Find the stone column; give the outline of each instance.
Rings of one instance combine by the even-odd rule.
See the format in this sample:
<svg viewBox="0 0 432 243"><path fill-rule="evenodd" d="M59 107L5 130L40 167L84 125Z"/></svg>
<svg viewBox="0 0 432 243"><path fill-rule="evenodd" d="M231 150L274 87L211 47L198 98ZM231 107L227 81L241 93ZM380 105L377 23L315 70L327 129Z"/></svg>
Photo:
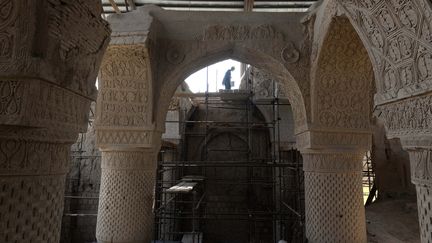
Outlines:
<svg viewBox="0 0 432 243"><path fill-rule="evenodd" d="M77 138L78 132L83 131L87 128L88 112L91 100L69 90L47 82L36 79L5 80L0 78L1 101L0 130L0 242L11 243L25 243L29 242L42 243L58 243L60 239L60 232L63 207L65 184L65 177L68 170L70 158L70 147Z"/></svg>
<svg viewBox="0 0 432 243"><path fill-rule="evenodd" d="M63 205L65 184L65 176L68 168L70 144L62 143L55 143L27 138L22 137L17 139L1 137L0 142L1 157L0 164L0 242L17 242L58 243L60 239L60 232L63 209Z"/></svg>
<svg viewBox="0 0 432 243"><path fill-rule="evenodd" d="M416 185L417 199L418 213L420 229L421 243L432 242L432 210L431 206L432 200L432 147L418 146L420 147L410 147L405 149L409 152L411 168L411 179L412 183Z"/></svg>
<svg viewBox="0 0 432 243"><path fill-rule="evenodd" d="M156 132L152 114L152 87L150 59L146 43L135 43L136 39L128 37L135 35L131 33L127 38L121 40L115 37L108 49L103 61L99 78L99 95L97 100L95 129L97 145L102 152L102 173L96 235L98 242L105 243L149 243L153 237L153 223L154 217L152 212L157 156L160 146L161 132ZM132 40L135 44L127 44L128 40ZM140 31L138 38L143 38ZM119 41L122 45L115 45Z"/></svg>
<svg viewBox="0 0 432 243"><path fill-rule="evenodd" d="M76 141L79 132L87 130L90 102L96 98L95 82L101 59L109 40L110 32L108 25L100 16L102 8L100 1L50 1L6 0L0 2L1 15L0 19L0 243L59 243L63 206L66 172L68 171L70 146Z"/></svg>
<svg viewBox="0 0 432 243"><path fill-rule="evenodd" d="M154 218L152 209L153 203L156 166L156 153L149 150L133 149L131 150L102 150L102 171L97 228L96 236L100 243L149 243L152 238L153 220Z"/></svg>
<svg viewBox="0 0 432 243"><path fill-rule="evenodd" d="M365 215L363 203L362 178L362 165L363 153L358 151L310 151L303 153L305 185L306 236L310 243L327 242L341 242L366 243L366 232Z"/></svg>
<svg viewBox="0 0 432 243"><path fill-rule="evenodd" d="M340 242L367 243L365 212L363 202L362 177L362 162L365 152L371 147L371 135L369 131L347 132L322 131L310 131L297 135L297 145L302 149L305 191L305 215L306 237L310 243Z"/></svg>

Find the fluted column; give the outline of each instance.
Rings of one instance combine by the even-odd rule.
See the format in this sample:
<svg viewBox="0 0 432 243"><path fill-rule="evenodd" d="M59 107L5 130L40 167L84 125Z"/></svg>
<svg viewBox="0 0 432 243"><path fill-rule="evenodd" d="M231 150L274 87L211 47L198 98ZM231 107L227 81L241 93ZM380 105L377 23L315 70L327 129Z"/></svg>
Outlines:
<svg viewBox="0 0 432 243"><path fill-rule="evenodd" d="M313 243L324 242L339 242L362 243L366 243L366 232L365 215L363 203L362 178L362 163L363 153L359 151L323 151L310 151L303 153L305 184L306 236L309 242Z"/></svg>
<svg viewBox="0 0 432 243"><path fill-rule="evenodd" d="M156 160L155 153L151 151L135 149L136 150L114 151L102 151L102 171L97 228L96 236L100 243L137 243L150 242L152 238L153 221L154 217L152 212L156 166Z"/></svg>

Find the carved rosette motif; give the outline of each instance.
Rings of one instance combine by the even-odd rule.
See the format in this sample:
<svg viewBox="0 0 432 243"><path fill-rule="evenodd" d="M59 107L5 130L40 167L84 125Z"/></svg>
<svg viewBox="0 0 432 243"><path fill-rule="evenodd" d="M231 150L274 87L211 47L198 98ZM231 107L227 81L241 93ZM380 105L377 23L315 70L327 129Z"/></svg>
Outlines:
<svg viewBox="0 0 432 243"><path fill-rule="evenodd" d="M299 60L300 56L300 54L298 50L296 48L293 43L288 43L283 49L281 53L281 57L283 61L290 64L295 63Z"/></svg>

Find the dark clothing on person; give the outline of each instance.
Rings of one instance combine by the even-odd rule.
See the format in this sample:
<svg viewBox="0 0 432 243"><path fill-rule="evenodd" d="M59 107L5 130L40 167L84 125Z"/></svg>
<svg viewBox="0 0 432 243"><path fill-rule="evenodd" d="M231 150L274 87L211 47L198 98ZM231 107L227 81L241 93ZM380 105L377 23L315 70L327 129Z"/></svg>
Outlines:
<svg viewBox="0 0 432 243"><path fill-rule="evenodd" d="M230 90L231 88L231 72L232 70L231 69L226 72L224 77L223 80L222 84L224 85L226 90Z"/></svg>

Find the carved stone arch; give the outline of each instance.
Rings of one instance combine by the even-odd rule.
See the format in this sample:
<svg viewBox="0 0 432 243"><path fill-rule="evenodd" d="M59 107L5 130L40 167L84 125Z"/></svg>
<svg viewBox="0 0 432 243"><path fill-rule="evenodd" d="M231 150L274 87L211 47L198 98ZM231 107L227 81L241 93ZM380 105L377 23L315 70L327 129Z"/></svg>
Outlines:
<svg viewBox="0 0 432 243"><path fill-rule="evenodd" d="M373 81L373 72L371 63L367 52L361 40L347 18L343 17L333 17L317 53L317 58L311 70L312 110L312 117L313 129L318 130L332 130L336 129L347 132L352 131L359 131L368 132L369 128L373 102L372 95L374 90Z"/></svg>
<svg viewBox="0 0 432 243"><path fill-rule="evenodd" d="M339 1L344 12L350 20L366 47L371 57L374 67L376 80L377 92L375 99L376 105L379 105L397 100L397 99L406 98L424 91L432 89L432 64L429 63L432 58L432 25L429 19L432 13L432 4L426 0L408 1L396 0L391 3L384 1L376 1L372 4L368 1L363 3L354 1Z"/></svg>
<svg viewBox="0 0 432 243"><path fill-rule="evenodd" d="M172 66L172 69L168 69L163 74L159 74L159 79L158 81L161 85L159 97L155 97L155 106L157 103L156 114L154 114L156 118L158 129L163 129L166 112L168 108L170 100L179 84L190 75L200 69L217 62L230 58L243 62L267 71L283 83L284 92L290 101L293 109L297 133L301 131L306 130L307 126L306 122L307 118L305 103L303 94L299 87L297 82L286 68L283 63L275 59L271 56L261 51L245 45L225 44L219 47L211 49L208 51L192 58L188 57L180 64Z"/></svg>

